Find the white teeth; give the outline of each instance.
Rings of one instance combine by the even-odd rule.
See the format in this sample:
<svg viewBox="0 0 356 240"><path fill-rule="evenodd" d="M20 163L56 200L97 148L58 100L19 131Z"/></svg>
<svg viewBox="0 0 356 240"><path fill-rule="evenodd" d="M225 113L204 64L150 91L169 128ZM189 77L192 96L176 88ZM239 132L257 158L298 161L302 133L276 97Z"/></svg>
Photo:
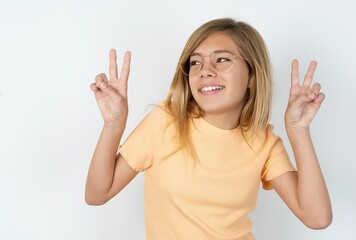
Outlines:
<svg viewBox="0 0 356 240"><path fill-rule="evenodd" d="M205 87L200 90L202 92L206 92L216 90L220 90L224 88L221 86L207 86L209 87Z"/></svg>

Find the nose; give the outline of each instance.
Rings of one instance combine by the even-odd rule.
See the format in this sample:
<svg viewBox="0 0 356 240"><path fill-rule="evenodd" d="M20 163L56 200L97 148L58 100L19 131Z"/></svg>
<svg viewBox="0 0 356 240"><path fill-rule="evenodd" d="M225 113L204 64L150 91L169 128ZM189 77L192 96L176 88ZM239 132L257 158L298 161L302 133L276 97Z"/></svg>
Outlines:
<svg viewBox="0 0 356 240"><path fill-rule="evenodd" d="M204 60L204 62L200 71L200 74L201 78L210 77L214 77L216 76L216 72L214 67L212 63L211 62L210 57L205 57Z"/></svg>

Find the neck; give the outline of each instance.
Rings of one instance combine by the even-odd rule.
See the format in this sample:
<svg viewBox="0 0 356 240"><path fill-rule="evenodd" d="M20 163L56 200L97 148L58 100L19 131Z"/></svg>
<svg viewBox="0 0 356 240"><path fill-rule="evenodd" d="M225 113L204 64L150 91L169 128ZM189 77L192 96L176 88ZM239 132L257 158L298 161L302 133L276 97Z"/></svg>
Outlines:
<svg viewBox="0 0 356 240"><path fill-rule="evenodd" d="M238 114L205 114L203 115L203 119L214 126L225 130L230 130L235 128L238 127L238 121L240 114L241 113L236 113Z"/></svg>

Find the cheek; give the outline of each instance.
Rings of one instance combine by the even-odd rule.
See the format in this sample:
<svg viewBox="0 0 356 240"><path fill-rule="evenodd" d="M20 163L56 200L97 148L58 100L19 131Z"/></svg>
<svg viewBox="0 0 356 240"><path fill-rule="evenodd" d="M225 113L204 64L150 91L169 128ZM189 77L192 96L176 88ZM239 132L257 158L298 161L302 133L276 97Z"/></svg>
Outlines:
<svg viewBox="0 0 356 240"><path fill-rule="evenodd" d="M231 71L232 76L231 77L235 79L241 86L245 86L244 85L248 86L250 77L250 72L248 67L246 63L240 63L239 65L235 67L233 71Z"/></svg>
<svg viewBox="0 0 356 240"><path fill-rule="evenodd" d="M229 80L231 81L229 85L230 85L229 91L231 95L230 96L236 100L241 101L245 96L248 88L248 84L249 80L248 77L238 77L234 76L236 77Z"/></svg>
<svg viewBox="0 0 356 240"><path fill-rule="evenodd" d="M190 77L188 79L188 83L190 90L192 87L192 81Z"/></svg>
<svg viewBox="0 0 356 240"><path fill-rule="evenodd" d="M244 89L248 87L249 79L248 75L245 74L241 72L239 72L235 71L237 72L232 72L230 75L225 77L225 82L226 80L227 84L234 88L240 89Z"/></svg>
<svg viewBox="0 0 356 240"><path fill-rule="evenodd" d="M195 90L196 92L197 84L197 80L194 78L189 77L188 82L189 87L191 92L194 94Z"/></svg>
<svg viewBox="0 0 356 240"><path fill-rule="evenodd" d="M249 80L250 78L248 72L249 71L236 71L233 78L234 78L234 84L238 86L243 89L247 88L249 84Z"/></svg>
<svg viewBox="0 0 356 240"><path fill-rule="evenodd" d="M194 79L193 81L190 77L188 81L189 91L191 95L191 97L195 99L196 97L196 91L193 89L195 89L194 84Z"/></svg>

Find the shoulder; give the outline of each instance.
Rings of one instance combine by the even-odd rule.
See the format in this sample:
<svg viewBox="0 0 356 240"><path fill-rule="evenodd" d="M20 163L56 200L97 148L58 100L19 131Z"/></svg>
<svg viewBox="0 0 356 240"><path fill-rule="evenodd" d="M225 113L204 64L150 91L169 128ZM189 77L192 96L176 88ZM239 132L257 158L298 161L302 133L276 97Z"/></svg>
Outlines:
<svg viewBox="0 0 356 240"><path fill-rule="evenodd" d="M169 121L167 120L171 118L171 115L162 102L157 103L159 104L150 104L147 108L148 112L145 117L146 118L147 118L158 121Z"/></svg>
<svg viewBox="0 0 356 240"><path fill-rule="evenodd" d="M265 128L257 130L252 138L255 141L259 142L263 142L270 141L274 139L278 139L279 137L274 132L274 127L272 124L268 123Z"/></svg>
<svg viewBox="0 0 356 240"><path fill-rule="evenodd" d="M271 124L267 124L267 126L265 130L265 137L267 141L275 141L280 139L280 137L279 136L275 134L274 130L274 126Z"/></svg>
<svg viewBox="0 0 356 240"><path fill-rule="evenodd" d="M251 145L254 148L262 150L262 149L267 150L272 148L277 145L280 145L282 142L281 138L277 135L275 134L274 130L274 126L271 124L267 124L266 128L260 130L256 133L255 137L251 139Z"/></svg>
<svg viewBox="0 0 356 240"><path fill-rule="evenodd" d="M140 123L139 125L145 126L145 128L151 128L155 130L160 129L172 123L172 117L168 110L166 109L162 103L157 103L159 104L152 104L148 105L146 109L147 113Z"/></svg>

